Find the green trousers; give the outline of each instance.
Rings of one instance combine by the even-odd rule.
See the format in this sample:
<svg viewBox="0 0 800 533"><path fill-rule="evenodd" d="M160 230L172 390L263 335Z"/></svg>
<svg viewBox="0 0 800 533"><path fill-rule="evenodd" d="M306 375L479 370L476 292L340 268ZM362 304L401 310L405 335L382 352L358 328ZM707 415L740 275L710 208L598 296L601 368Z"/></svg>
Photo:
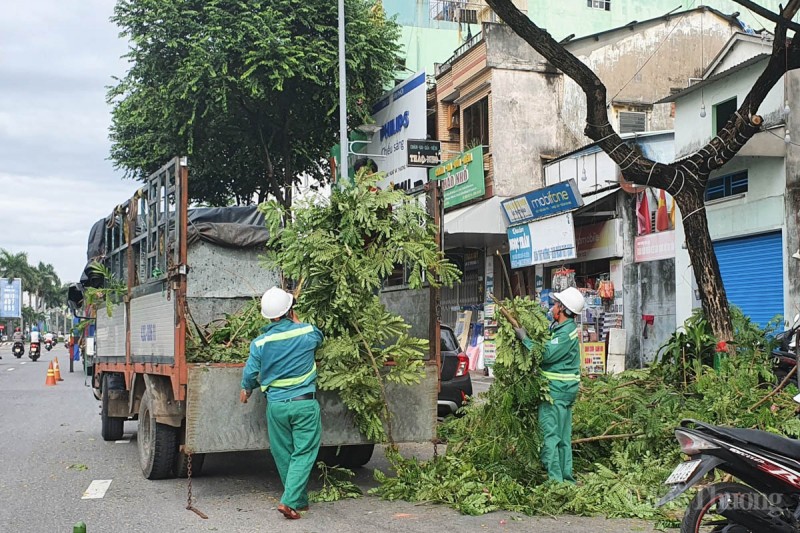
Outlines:
<svg viewBox="0 0 800 533"><path fill-rule="evenodd" d="M555 399L553 404L546 402L540 404L538 414L538 422L543 441L541 449L541 460L548 474L549 479L561 482L574 482L572 467L572 450L571 446L572 428L572 406L575 401L568 401Z"/></svg>
<svg viewBox="0 0 800 533"><path fill-rule="evenodd" d="M271 452L284 487L281 503L294 509L299 509L308 506L307 484L318 453L322 430L319 404L315 399L285 402L267 402L267 422Z"/></svg>

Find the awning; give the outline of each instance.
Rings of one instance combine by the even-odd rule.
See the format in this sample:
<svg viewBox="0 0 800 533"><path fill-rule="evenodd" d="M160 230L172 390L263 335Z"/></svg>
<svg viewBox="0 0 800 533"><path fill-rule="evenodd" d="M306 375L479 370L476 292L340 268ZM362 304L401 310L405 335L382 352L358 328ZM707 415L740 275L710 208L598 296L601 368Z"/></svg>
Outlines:
<svg viewBox="0 0 800 533"><path fill-rule="evenodd" d="M506 229L506 223L500 203L508 198L495 196L488 199L466 207L454 210L444 214L445 248L465 246L496 246L507 240Z"/></svg>
<svg viewBox="0 0 800 533"><path fill-rule="evenodd" d="M616 206L607 212L598 212L597 208L597 204L609 196L616 193L620 188L617 186L613 187L613 188L597 192L596 193L583 195L584 205L578 209L574 211L573 215L577 217L582 216L592 216L596 215L603 216L612 215L611 211L616 211Z"/></svg>

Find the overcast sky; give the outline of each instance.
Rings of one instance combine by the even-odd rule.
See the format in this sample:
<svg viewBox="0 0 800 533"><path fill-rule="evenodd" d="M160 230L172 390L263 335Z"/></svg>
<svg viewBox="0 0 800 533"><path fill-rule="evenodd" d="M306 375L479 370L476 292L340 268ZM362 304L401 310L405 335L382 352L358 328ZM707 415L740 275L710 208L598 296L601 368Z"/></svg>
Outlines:
<svg viewBox="0 0 800 533"><path fill-rule="evenodd" d="M52 263L62 281L77 281L86 263L86 244L91 224L110 213L113 207L131 196L138 186L137 182L122 179L109 160L108 128L110 123L110 108L105 102L105 87L113 83L112 76L124 76L127 64L121 57L126 51L126 43L118 37L118 28L109 21L115 0L0 0L0 248L13 252L27 252L31 264Z"/></svg>

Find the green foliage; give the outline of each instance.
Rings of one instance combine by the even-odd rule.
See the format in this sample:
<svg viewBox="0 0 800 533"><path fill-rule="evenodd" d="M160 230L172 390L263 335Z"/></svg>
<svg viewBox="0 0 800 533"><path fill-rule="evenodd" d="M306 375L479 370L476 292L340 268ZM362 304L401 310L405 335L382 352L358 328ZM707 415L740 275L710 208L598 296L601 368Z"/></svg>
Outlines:
<svg viewBox="0 0 800 533"><path fill-rule="evenodd" d="M325 463L320 461L316 465L320 472L320 478L323 484L322 488L318 491L309 491L309 502L330 502L350 498L359 498L363 494L360 488L352 482L352 478L356 475L350 470L345 468L335 467L328 467Z"/></svg>
<svg viewBox="0 0 800 533"><path fill-rule="evenodd" d="M242 363L246 361L249 355L249 343L260 334L260 329L267 325L268 321L261 316L260 309L260 301L254 298L235 313L226 314L224 318L202 326L197 324L190 318L192 325L187 336L186 356L187 362Z"/></svg>
<svg viewBox="0 0 800 533"><path fill-rule="evenodd" d="M97 308L104 304L108 317L112 317L114 307L121 302L123 297L127 292L127 287L125 283L114 276L112 272L101 263L95 261L91 263L89 267L93 274L103 279L103 287L98 288L92 287L86 287L84 293L85 303L87 306Z"/></svg>
<svg viewBox="0 0 800 533"><path fill-rule="evenodd" d="M702 310L697 309L681 328L675 331L668 341L658 349L657 359L660 364L658 371L667 380L673 383L686 383L688 376L692 374L691 370L697 362L702 365L712 366L717 343L710 325L703 315ZM749 353L758 350L770 352L774 344L771 336L781 321L781 317L776 315L763 330L756 325L735 306L730 306L730 312L735 338L734 347L736 352Z"/></svg>
<svg viewBox="0 0 800 533"><path fill-rule="evenodd" d="M767 339L750 324L735 315L737 355L722 359L718 371L696 359L686 367L687 380L671 381L663 379L668 362L646 369L582 380L580 394L573 410L574 465L578 486L548 482L539 461L539 444L536 415L538 403L547 397L536 384L538 368L537 355L520 350L510 325L501 318L498 336L496 379L484 397L464 408L464 418L447 420L441 427L440 438L447 441L447 454L432 461L405 459L396 453L388 455L396 475L374 474L382 486L372 490L383 498L445 503L467 514L480 514L500 509L542 515L568 514L651 519L670 525L680 515L691 493L659 510L654 505L665 492L663 481L682 458L673 434L681 419L692 418L716 424L759 429L795 437L800 430L792 396L798 392L793 384L762 403L773 387ZM541 310L531 302L516 300L504 304L524 325L537 345L547 338ZM685 328L697 329L699 318L694 316ZM704 339L700 334L692 333L694 339ZM674 368L666 375L679 375Z"/></svg>
<svg viewBox="0 0 800 533"><path fill-rule="evenodd" d="M424 281L434 284L452 284L461 273L438 250L434 240L435 230L428 216L415 200L398 190L380 190L375 187L380 176L361 171L356 177L354 186L343 189L335 189L329 199L299 203L289 211L275 201L260 205L271 235L266 262L267 268L280 268L286 277L300 281L302 289L295 308L302 318L317 325L326 336L326 341L318 352L318 386L323 390L335 390L354 416L356 424L366 437L375 442L391 441L390 423L385 398L385 385L390 382L408 384L418 382L423 371L428 341L408 336L409 327L400 317L389 312L381 302L378 295L384 281L397 264L404 264L411 273L410 288L420 288Z"/></svg>
<svg viewBox="0 0 800 533"><path fill-rule="evenodd" d="M118 0L113 19L130 42L129 71L109 89L107 97L113 108L111 133L113 161L131 177L142 179L176 154L191 155L190 198L225 206L231 201L248 204L255 197L263 200L270 194L289 203L282 188L303 174L323 182L330 174L322 164L338 133L338 49L337 4L328 0L252 0L245 2L225 0ZM372 104L392 81L397 61L399 27L369 0L347 0L346 37L349 124L363 124Z"/></svg>

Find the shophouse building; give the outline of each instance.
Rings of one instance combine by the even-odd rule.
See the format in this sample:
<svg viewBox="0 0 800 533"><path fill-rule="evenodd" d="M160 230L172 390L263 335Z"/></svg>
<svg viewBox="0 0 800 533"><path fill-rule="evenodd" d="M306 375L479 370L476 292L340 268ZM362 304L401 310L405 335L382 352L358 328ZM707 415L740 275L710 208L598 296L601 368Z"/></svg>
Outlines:
<svg viewBox="0 0 800 533"><path fill-rule="evenodd" d="M706 210L709 227L729 302L738 306L757 324L766 325L776 314L791 319L800 309L797 284L791 281L797 279L799 261L792 257L799 247L798 227L800 166L800 121L795 119L800 108L800 71L789 71L770 92L756 113L764 118L763 130L756 134L727 165L712 174L706 193ZM710 141L738 108L767 64L772 46L771 40L737 33L714 59L700 81L663 101L675 104L675 145L677 158L687 157ZM678 245L675 259L676 325L680 325L701 304L686 247ZM683 243L683 226L679 215L676 220L676 242Z"/></svg>
<svg viewBox="0 0 800 533"><path fill-rule="evenodd" d="M585 99L575 83L553 67L505 25L486 23L473 41L462 46L449 60L436 67L435 107L430 109L446 160L457 161L467 149L481 146L485 177L485 194L449 207L445 214L444 249L465 270L464 284L442 292L442 315L445 322L452 322L461 308L483 308L489 289L503 297L512 292L531 293L535 283L516 284L526 289L518 291L504 281L504 271L511 271L507 226L509 222L501 208L502 201L546 186L544 165L591 143L583 134L585 123ZM609 89L609 120L621 133L639 133L671 130L673 125L672 105L656 103L659 98L688 86L692 78L699 78L714 56L741 27L738 19L704 7L644 21L566 42L565 47L590 66ZM595 182L595 194L615 185ZM592 195L587 205L600 198ZM543 279L543 289L550 283Z"/></svg>

